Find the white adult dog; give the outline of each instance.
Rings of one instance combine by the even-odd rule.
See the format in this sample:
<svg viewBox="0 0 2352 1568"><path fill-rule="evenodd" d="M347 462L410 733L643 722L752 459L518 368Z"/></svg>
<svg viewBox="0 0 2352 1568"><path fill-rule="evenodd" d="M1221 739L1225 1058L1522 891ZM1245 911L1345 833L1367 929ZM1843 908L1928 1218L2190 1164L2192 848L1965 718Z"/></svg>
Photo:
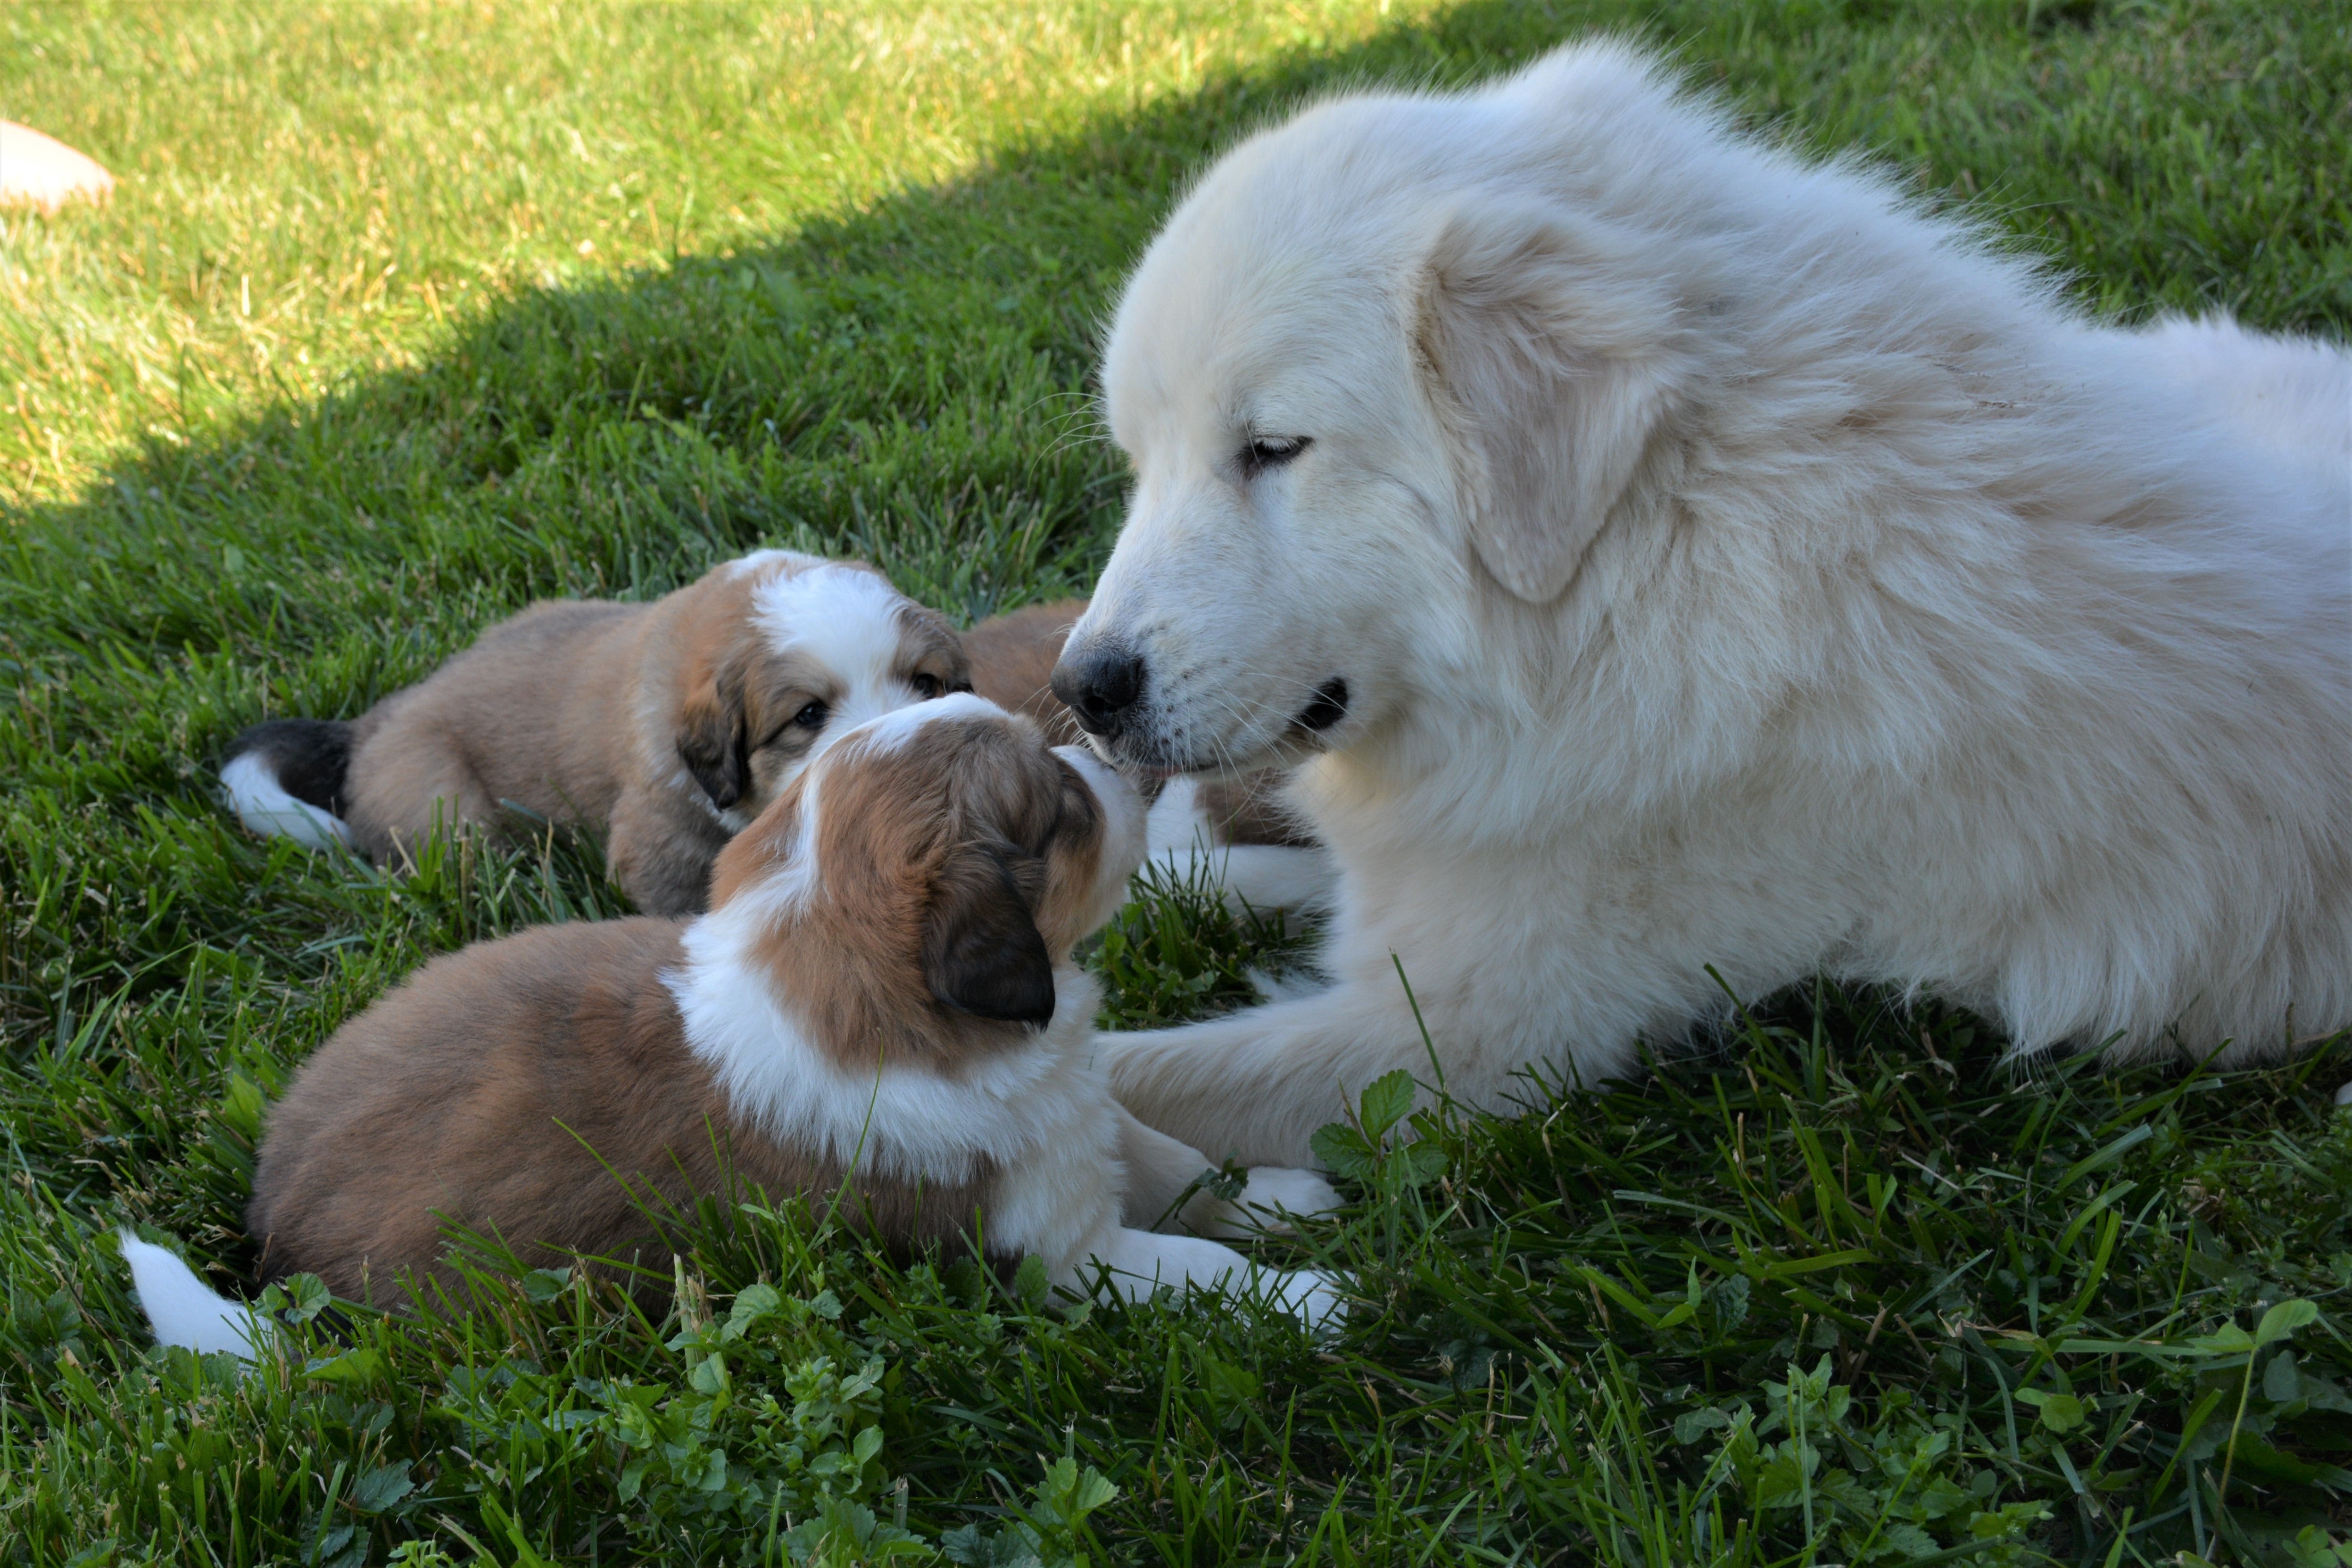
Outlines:
<svg viewBox="0 0 2352 1568"><path fill-rule="evenodd" d="M1432 1071L1391 956L1412 982L1450 1091L1496 1106L1530 1061L1593 1082L1723 1010L1723 988L1754 998L1820 971L1957 999L1999 1020L2020 1052L2068 1044L2252 1059L2352 1024L2352 361L2335 349L2184 321L2125 331L2085 319L2047 275L1849 162L1817 167L1742 134L1633 47L1573 46L1482 91L1339 99L1244 143L1207 173L1141 260L1116 318L1104 369L1109 425L1135 470L1130 517L1054 683L1113 758L1147 769L1202 771L1304 758L1293 798L1340 868L1325 991L1181 1029L1101 1037L1118 1094L1145 1121L1213 1154L1294 1166L1348 1092L1391 1068Z"/></svg>

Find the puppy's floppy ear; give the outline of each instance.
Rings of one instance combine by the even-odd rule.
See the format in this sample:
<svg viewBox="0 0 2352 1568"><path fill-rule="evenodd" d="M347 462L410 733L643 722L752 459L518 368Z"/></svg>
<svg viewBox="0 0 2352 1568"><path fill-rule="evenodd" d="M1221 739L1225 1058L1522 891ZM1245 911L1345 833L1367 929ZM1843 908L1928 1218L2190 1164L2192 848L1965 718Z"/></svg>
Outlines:
<svg viewBox="0 0 2352 1568"><path fill-rule="evenodd" d="M676 744L679 758L713 804L724 810L749 793L747 717L742 683L723 658L700 653L688 673L685 696L681 704Z"/></svg>
<svg viewBox="0 0 2352 1568"><path fill-rule="evenodd" d="M1565 590L1671 405L1683 378L1675 304L1628 238L1594 227L1569 228L1551 214L1521 205L1488 204L1456 212L1441 229L1419 276L1413 334L1423 376L1454 454L1458 484L1475 549L1487 570L1509 592L1529 602L1548 603Z"/></svg>
<svg viewBox="0 0 2352 1568"><path fill-rule="evenodd" d="M947 1006L977 1017L1043 1026L1053 1018L1055 1002L1051 956L1001 847L967 845L951 852L938 877L926 925L923 957L925 973L932 996Z"/></svg>

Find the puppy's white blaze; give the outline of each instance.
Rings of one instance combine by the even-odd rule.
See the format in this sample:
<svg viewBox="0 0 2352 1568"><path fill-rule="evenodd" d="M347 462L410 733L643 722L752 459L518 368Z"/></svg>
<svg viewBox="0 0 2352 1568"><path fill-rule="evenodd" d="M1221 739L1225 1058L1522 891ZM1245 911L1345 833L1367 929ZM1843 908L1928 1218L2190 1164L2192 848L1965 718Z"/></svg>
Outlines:
<svg viewBox="0 0 2352 1568"><path fill-rule="evenodd" d="M824 559L793 550L779 549L761 549L749 553L730 563L728 569L730 577L741 577L772 567L807 570L824 565Z"/></svg>
<svg viewBox="0 0 2352 1568"><path fill-rule="evenodd" d="M972 1179L982 1159L1024 1159L1074 1118L1067 1061L1090 1053L1088 1032L1099 999L1093 981L1073 967L1056 970L1055 1018L1028 1042L953 1078L884 1061L873 1071L849 1071L812 1042L752 948L773 928L774 900L740 894L725 906L691 923L683 936L686 963L662 976L678 1006L688 1047L709 1066L735 1112L779 1144L808 1149L851 1168L897 1179L960 1184ZM1094 1094L1108 1097L1099 1077L1091 1077Z"/></svg>
<svg viewBox="0 0 2352 1568"><path fill-rule="evenodd" d="M740 890L729 907L742 904L746 920L759 922L764 929L777 920L805 909L823 883L815 843L816 832L821 818L822 775L811 773L803 786L796 818L793 841L780 867L761 882Z"/></svg>
<svg viewBox="0 0 2352 1568"><path fill-rule="evenodd" d="M958 693L898 708L864 721L840 737L841 741L856 740L874 753L886 754L900 749L925 727L937 722L1009 716L1002 707L973 693Z"/></svg>
<svg viewBox="0 0 2352 1568"><path fill-rule="evenodd" d="M247 1306L223 1297L207 1288L186 1264L165 1249L142 1241L126 1228L119 1233L122 1254L131 1270L141 1304L160 1343L182 1346L202 1354L226 1353L252 1359L265 1332Z"/></svg>
<svg viewBox="0 0 2352 1568"><path fill-rule="evenodd" d="M777 652L803 651L851 681L888 674L900 644L899 612L909 602L877 573L835 563L822 563L804 570L773 577L752 591L754 618Z"/></svg>
<svg viewBox="0 0 2352 1568"><path fill-rule="evenodd" d="M913 603L877 573L836 563L817 563L813 569L771 579L753 590L753 617L777 653L798 652L813 656L842 681L842 691L804 766L849 732L877 717L918 703L918 695L896 672L902 640L901 613Z"/></svg>
<svg viewBox="0 0 2352 1568"><path fill-rule="evenodd" d="M339 817L295 798L284 789L263 755L248 751L232 759L223 769L219 779L227 803L247 831L263 837L278 836L290 838L309 848L321 850L350 843L350 830Z"/></svg>

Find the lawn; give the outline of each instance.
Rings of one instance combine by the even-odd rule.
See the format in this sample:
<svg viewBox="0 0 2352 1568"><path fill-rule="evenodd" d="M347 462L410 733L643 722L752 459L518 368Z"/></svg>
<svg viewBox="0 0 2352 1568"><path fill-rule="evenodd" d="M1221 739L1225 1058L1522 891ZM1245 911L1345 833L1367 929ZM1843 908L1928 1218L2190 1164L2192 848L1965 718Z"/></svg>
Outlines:
<svg viewBox="0 0 2352 1568"><path fill-rule="evenodd" d="M124 180L114 205L0 227L0 1025L1 1563L2352 1563L2352 1114L2330 1108L2352 1047L2259 1074L2000 1062L2000 1041L1964 1014L1826 987L1751 1002L1734 1034L1635 1084L1528 1083L1519 1118L1416 1113L1378 1092L1332 1148L1355 1207L1262 1252L1349 1270L1360 1304L1327 1343L1219 1301L1063 1310L966 1266L893 1266L792 1207L708 1205L657 1322L563 1272L483 1279L495 1312L338 1322L309 1291L280 1293L288 1349L255 1370L151 1349L111 1238L126 1219L250 1293L242 1212L265 1105L310 1049L428 955L533 922L618 913L591 841L441 854L404 883L239 834L208 793L222 743L263 716L354 714L537 595L654 595L757 543L860 554L960 620L1085 587L1116 531L1123 481L1088 404L1095 334L1121 277L1190 173L1239 132L1313 93L1360 81L1470 82L1592 26L1633 28L1792 142L1881 157L2063 269L2101 313L2225 308L2273 328L2352 335L2352 6L2113 0L1594 5L1327 0L731 6L15 4L0 14L0 110L93 152ZM1232 922L1191 888L1146 887L1098 947L1115 1022L1163 1021L1234 1004L1304 934Z"/></svg>

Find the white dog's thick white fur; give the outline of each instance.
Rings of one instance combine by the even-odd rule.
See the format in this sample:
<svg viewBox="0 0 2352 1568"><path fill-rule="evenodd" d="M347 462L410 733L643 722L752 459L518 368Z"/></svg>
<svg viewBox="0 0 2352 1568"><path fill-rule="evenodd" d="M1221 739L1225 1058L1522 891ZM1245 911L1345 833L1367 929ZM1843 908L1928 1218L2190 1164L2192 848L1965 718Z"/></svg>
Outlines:
<svg viewBox="0 0 2352 1568"><path fill-rule="evenodd" d="M1324 992L1188 1028L1105 1038L1120 1098L1145 1121L1216 1155L1292 1166L1348 1092L1391 1068L1431 1071L1391 956L1412 979L1452 1092L1495 1107L1531 1060L1592 1082L1721 1012L1727 987L1754 998L1820 971L1957 999L1997 1019L2020 1052L2070 1043L2254 1059L2352 1023L2352 361L2332 347L2247 335L2225 321L2118 330L2084 319L2047 276L1851 162L1815 167L1737 131L1633 48L1603 43L1569 47L1483 91L1339 99L1244 143L1207 173L1139 265L1107 345L1107 413L1136 476L1127 526L1064 661L1118 647L1143 660L1144 695L1108 748L1131 762L1176 769L1307 757L1294 798L1340 868ZM1332 679L1346 682L1346 716L1319 733L1300 719Z"/></svg>

